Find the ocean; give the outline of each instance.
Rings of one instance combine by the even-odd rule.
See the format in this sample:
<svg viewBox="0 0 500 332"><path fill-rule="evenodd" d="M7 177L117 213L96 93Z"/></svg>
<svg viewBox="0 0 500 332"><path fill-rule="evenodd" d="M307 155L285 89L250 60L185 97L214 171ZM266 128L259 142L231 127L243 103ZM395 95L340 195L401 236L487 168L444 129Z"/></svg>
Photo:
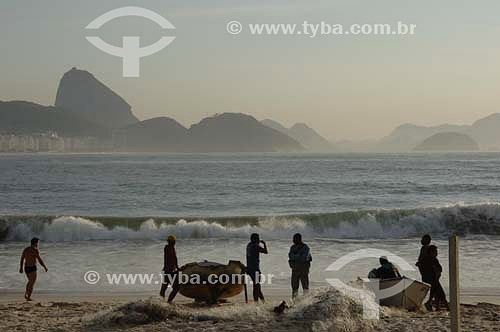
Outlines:
<svg viewBox="0 0 500 332"><path fill-rule="evenodd" d="M290 276L287 255L293 233L301 232L313 255L311 278L313 287L325 285L327 277L350 280L365 276L378 263L375 258L361 258L336 271L326 271L327 267L344 255L368 248L385 250L404 259L413 267L420 249L420 235L430 233L440 249L439 257L444 268L443 282L447 283L447 237L453 233L461 235L461 283L465 291L482 293L498 289L500 268L500 153L414 154L48 154L0 154L0 220L0 262L0 293L23 291L25 281L18 271L20 253L32 236L41 237L41 250L50 272L38 274L37 290L44 292L134 292L157 294L156 284L112 285L105 282L106 273L159 273L163 263L162 252L166 236L175 233L180 264L205 260L225 263L231 259L245 261L245 247L251 232L258 232L268 243L270 254L261 256L262 271L274 275L273 285L264 285L263 289L288 289ZM84 281L85 272L93 270L102 276L100 283L91 286ZM418 278L417 271L407 270L403 274Z"/></svg>

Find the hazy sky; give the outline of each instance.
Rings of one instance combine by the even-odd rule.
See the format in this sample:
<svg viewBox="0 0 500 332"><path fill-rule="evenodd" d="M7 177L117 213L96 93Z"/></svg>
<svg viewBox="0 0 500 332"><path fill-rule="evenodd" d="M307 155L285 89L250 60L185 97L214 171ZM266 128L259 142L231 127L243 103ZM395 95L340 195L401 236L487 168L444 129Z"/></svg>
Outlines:
<svg viewBox="0 0 500 332"><path fill-rule="evenodd" d="M0 100L29 100L48 105L53 105L58 82L62 75L73 66L89 71L132 104L134 113L141 119L169 115L187 126L217 112L245 112L259 119L271 118L288 125L298 122L306 122L330 139L361 139L383 136L400 123L409 122L426 125L446 122L463 124L499 110L500 98L500 1L436 0L362 0L295 1L287 0L248 1L228 0L144 0L140 1L96 0L1 0L0 5L1 56L0 67ZM141 59L141 78L123 78L121 59L104 53L90 44L84 37L92 33L83 28L94 19L109 10L130 5L135 5L150 9L166 17L176 28L166 33L177 37L174 42L161 52ZM244 25L250 23L319 23L323 21L331 24L378 23L395 24L399 21L417 24L416 34L412 36L319 36L312 38L305 36L252 36L246 29L239 35L227 34L226 23L236 19ZM157 41L165 33L157 24L143 18L126 17L106 23L96 34L107 42L121 47L122 36L133 35L141 37L141 45L148 45Z"/></svg>

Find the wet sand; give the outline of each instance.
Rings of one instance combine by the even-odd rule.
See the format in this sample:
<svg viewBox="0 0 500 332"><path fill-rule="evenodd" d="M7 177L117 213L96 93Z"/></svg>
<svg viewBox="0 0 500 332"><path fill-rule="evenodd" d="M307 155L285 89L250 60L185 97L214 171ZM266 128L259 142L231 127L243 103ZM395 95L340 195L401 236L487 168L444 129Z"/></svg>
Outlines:
<svg viewBox="0 0 500 332"><path fill-rule="evenodd" d="M144 298L154 296L155 292L130 292L108 293L54 292L38 292L35 290L33 297L35 303L65 302L72 303L79 303L83 302L112 304L129 302ZM488 291L461 291L461 303L466 304L488 303L500 305L500 290L488 289ZM0 292L0 304L20 304L25 302L22 292L12 292L4 293ZM290 294L288 290L282 289L264 289L265 297L271 301L289 300ZM184 297L179 293L174 302L181 304L191 303L192 300ZM244 303L244 296L242 294L230 300L234 303ZM251 300L251 285L248 291L249 300ZM167 295L171 289L169 288Z"/></svg>
<svg viewBox="0 0 500 332"><path fill-rule="evenodd" d="M334 330L349 331L449 331L449 312L443 311L430 313L425 311L413 312L390 308L383 308L378 321L368 321L361 318L361 305L335 291L324 291L302 299L282 315L275 315L271 310L283 300L290 302L286 294L268 293L266 304L244 304L244 296L237 296L229 303L212 307L193 305L192 300L179 296L175 305L168 305L158 297L147 294L128 293L114 294L36 294L35 301L29 302L20 299L22 293L0 294L0 325L3 331L37 331L41 332L58 331L180 331L310 331ZM500 324L500 306L481 302L491 302L500 303L500 296L476 295L472 297L465 296L462 300L463 331L497 331Z"/></svg>

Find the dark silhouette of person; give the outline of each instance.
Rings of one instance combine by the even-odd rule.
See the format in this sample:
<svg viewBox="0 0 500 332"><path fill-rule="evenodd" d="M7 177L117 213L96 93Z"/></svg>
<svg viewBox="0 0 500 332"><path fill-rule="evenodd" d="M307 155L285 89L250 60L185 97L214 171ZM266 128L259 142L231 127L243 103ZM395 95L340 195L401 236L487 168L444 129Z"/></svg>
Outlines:
<svg viewBox="0 0 500 332"><path fill-rule="evenodd" d="M433 302L436 307L436 310L440 310L441 305L444 305L446 309L449 309L448 302L447 302L445 293L441 285L439 280L441 276L442 272L442 267L437 257L438 255L438 248L434 245L430 245L428 249L428 255L424 257L421 264L425 272L427 278L431 279L430 280L431 287L429 300L425 304L426 308L431 312L433 308Z"/></svg>
<svg viewBox="0 0 500 332"><path fill-rule="evenodd" d="M429 249L431 246L431 239L430 235L426 234L422 236L421 243L422 245L416 265L418 268L421 275L422 281L426 283L431 285L431 290L429 300L425 304L426 309L432 312L432 307L433 295L432 286L435 277L435 273L431 263L430 262L430 258Z"/></svg>
<svg viewBox="0 0 500 332"><path fill-rule="evenodd" d="M381 279L381 280L386 279L390 279L401 278L401 276L397 268L390 262L386 256L383 256L379 258L380 267L373 271L375 275L375 277Z"/></svg>
<svg viewBox="0 0 500 332"><path fill-rule="evenodd" d="M37 260L40 264L45 269L45 273L49 271L40 255L39 248L39 239L35 237L31 241L31 245L23 250L20 262L20 268L19 272L21 273L25 272L28 279L24 296L27 301L32 301L31 297L35 283L37 278Z"/></svg>
<svg viewBox="0 0 500 332"><path fill-rule="evenodd" d="M262 240L260 240L259 234L253 233L250 237L250 241L247 245L246 250L247 268L246 272L250 277L252 281L253 285L253 297L255 302L258 302L260 298L260 300L265 301L261 288L260 279L261 272L260 267L260 254L268 254L267 244ZM262 243L263 247L260 245Z"/></svg>
<svg viewBox="0 0 500 332"><path fill-rule="evenodd" d="M416 265L418 268L421 275L422 279L423 282L430 283L432 276L425 268L423 264L424 259L429 256L429 252L428 254L430 243L431 243L431 239L430 235L426 234L422 236L421 242L422 246L420 250L419 256Z"/></svg>
<svg viewBox="0 0 500 332"><path fill-rule="evenodd" d="M164 248L164 257L163 276L163 280L160 292L160 296L164 298L167 289L170 283L173 288L168 298L168 303L172 303L179 290L179 280L178 276L179 270L178 261L175 248L176 238L173 234L167 237L167 244Z"/></svg>
<svg viewBox="0 0 500 332"><path fill-rule="evenodd" d="M312 258L309 247L304 243L303 243L301 234L298 233L293 236L293 243L294 243L291 247L288 255L290 268L292 269L291 281L292 293L292 297L295 298L298 294L299 284L301 284L305 296L309 289L309 272Z"/></svg>

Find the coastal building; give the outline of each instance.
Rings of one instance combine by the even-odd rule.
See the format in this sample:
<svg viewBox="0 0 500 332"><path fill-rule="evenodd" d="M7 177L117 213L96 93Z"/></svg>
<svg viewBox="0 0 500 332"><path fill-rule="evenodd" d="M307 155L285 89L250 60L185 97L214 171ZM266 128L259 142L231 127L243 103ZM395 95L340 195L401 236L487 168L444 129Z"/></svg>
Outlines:
<svg viewBox="0 0 500 332"><path fill-rule="evenodd" d="M56 132L46 132L29 135L6 133L0 133L0 152L18 153L27 152L87 152L108 150L110 143L106 144L95 137L60 137Z"/></svg>

